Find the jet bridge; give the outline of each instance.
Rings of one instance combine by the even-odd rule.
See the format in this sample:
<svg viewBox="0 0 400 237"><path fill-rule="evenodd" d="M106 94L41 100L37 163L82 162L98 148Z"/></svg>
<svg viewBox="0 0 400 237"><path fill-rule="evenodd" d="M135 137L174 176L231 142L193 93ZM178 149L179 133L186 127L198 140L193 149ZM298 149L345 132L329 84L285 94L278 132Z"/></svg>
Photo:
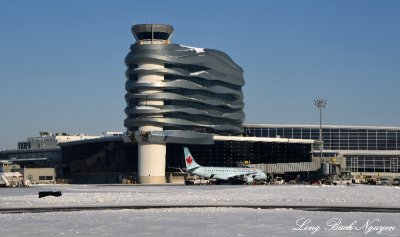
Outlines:
<svg viewBox="0 0 400 237"><path fill-rule="evenodd" d="M260 169L266 173L271 174L271 173L278 174L282 174L288 172L310 172L319 170L321 167L321 163L317 162L298 162L296 163L286 163L266 164L255 164L251 166L253 166L259 169Z"/></svg>

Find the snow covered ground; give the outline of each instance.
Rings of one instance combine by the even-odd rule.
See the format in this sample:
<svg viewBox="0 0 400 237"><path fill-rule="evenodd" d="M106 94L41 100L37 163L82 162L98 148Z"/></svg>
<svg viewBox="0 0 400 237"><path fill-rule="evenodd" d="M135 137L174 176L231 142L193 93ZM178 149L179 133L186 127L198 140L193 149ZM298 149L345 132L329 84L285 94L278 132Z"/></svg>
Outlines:
<svg viewBox="0 0 400 237"><path fill-rule="evenodd" d="M113 205L178 205L182 204L215 205L221 204L250 205L312 205L382 207L400 207L400 187L359 185L345 186L296 186L292 185L268 186L249 186L245 185L229 186L212 185L206 186L186 186L182 185L168 186L132 186L110 185L55 185L51 186L37 186L29 188L11 189L0 189L0 207L33 207L44 206ZM45 190L53 191L62 190L62 197L52 197L38 198L38 192Z"/></svg>
<svg viewBox="0 0 400 237"><path fill-rule="evenodd" d="M0 214L0 236L150 236L283 236L400 236L400 213L370 213L312 212L284 209L275 209L271 210L243 208L178 208L162 209L128 210L115 210L6 214ZM152 205L163 204L172 205L189 204L194 205L243 204L355 206L400 207L400 187L362 186L294 186L288 185L274 186L139 186L105 185L51 185L17 189L5 188L0 190L0 207L80 206L123 205ZM38 192L46 190L52 191L61 190L63 195L59 197L38 198Z"/></svg>
<svg viewBox="0 0 400 237"><path fill-rule="evenodd" d="M94 211L38 213L14 214L0 214L0 230L1 236L28 236L32 237L53 236L136 236L142 237L153 236L173 237L180 236L216 236L220 237L227 236L278 236L282 237L293 236L400 236L400 214L364 213L309 212L290 210L271 210L239 208L185 208L181 209L158 209L136 210L116 210ZM350 230L341 230L328 223L331 219L341 221L340 226L346 227ZM375 229L378 225L389 228L394 227L395 229L380 231ZM311 219L307 225L301 226L305 219ZM350 229L347 227L356 221ZM314 230L305 230L307 226Z"/></svg>

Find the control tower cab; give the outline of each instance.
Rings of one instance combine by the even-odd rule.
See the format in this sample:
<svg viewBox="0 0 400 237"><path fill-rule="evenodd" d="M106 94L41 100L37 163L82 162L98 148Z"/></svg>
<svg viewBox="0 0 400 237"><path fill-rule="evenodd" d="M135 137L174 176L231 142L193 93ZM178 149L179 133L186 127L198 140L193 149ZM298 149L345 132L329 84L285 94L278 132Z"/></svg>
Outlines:
<svg viewBox="0 0 400 237"><path fill-rule="evenodd" d="M171 25L157 24L140 24L138 25L134 25L131 30L134 36L137 41L136 43L139 44L170 44L169 40L174 30L174 29Z"/></svg>

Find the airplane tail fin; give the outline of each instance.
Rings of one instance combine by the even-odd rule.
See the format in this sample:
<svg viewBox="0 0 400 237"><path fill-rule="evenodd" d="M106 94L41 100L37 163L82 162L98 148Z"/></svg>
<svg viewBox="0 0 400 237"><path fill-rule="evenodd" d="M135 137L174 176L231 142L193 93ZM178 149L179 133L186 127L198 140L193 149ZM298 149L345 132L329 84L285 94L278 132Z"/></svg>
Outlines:
<svg viewBox="0 0 400 237"><path fill-rule="evenodd" d="M187 170L194 169L194 168L201 167L200 165L196 163L188 148L186 147L184 147L185 162Z"/></svg>

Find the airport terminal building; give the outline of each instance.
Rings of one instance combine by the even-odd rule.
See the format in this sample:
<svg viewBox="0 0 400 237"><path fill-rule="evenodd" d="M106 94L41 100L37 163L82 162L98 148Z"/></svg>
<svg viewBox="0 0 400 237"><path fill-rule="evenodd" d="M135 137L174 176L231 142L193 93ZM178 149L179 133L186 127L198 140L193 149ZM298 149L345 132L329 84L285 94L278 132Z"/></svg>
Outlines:
<svg viewBox="0 0 400 237"><path fill-rule="evenodd" d="M344 167L355 173L372 173L370 174L385 173L398 175L400 167L399 165L400 151L400 127L364 126L323 125L322 134L323 145L322 156L331 159L343 158L346 161ZM294 139L308 139L319 140L319 125L293 125L271 124L247 124L245 127L245 134L250 136L263 137L276 137ZM313 156L320 157L320 150L316 148L313 152Z"/></svg>
<svg viewBox="0 0 400 237"><path fill-rule="evenodd" d="M238 162L243 162L247 161L252 164L310 164L314 157L320 157L320 151L314 145L314 141L319 140L319 125L248 124L244 124L244 136L214 136L205 143L204 137L192 144L172 143L166 143L166 177L168 182L172 182L171 175L180 175L176 168L184 167L183 152L183 146L188 146L199 163L208 166L237 166ZM134 137L130 138L121 133L111 135L59 143L56 147L28 149L8 150L0 152L1 159L10 160L28 167L56 167L57 177L69 179L74 183L120 183L122 178L129 176L137 177L138 167L138 147ZM386 176L399 176L400 138L400 127L357 126L323 125L324 146L323 155L328 162L334 159L344 159L344 168L356 174L359 173ZM21 145L27 142L20 142L21 148L28 145ZM311 168L297 171L312 171ZM29 138L29 141L38 140Z"/></svg>
<svg viewBox="0 0 400 237"><path fill-rule="evenodd" d="M275 138L263 138L232 136L214 136L205 142L205 140L192 143L184 143L171 140L171 142L166 143L166 164L165 169L167 182L174 182L183 175L178 169L185 167L183 152L183 147L187 146L198 163L204 166L220 166L237 167L239 162L247 162L253 164L280 163L295 163L300 162L311 163L311 152L314 141L312 140L285 139ZM119 136L115 137L107 137L95 139L70 142L61 144L62 162L64 178L69 179L74 183L120 183L123 178L130 177L134 177L137 181L138 177L138 143L135 139L124 136Z"/></svg>
<svg viewBox="0 0 400 237"><path fill-rule="evenodd" d="M197 162L205 166L227 166L232 167L237 166L239 162L248 162L252 164L270 164L279 165L283 167L281 172L312 172L320 169L320 151L315 143L319 138L319 125L249 124L244 124L244 133L240 136L214 136L207 142L198 140L193 144L172 142L166 144L166 176L169 183L171 175L179 174L176 168L184 167L183 146L188 146ZM343 170L351 171L354 175L359 174L387 176L399 176L400 167L398 161L400 157L400 127L356 126L330 125L323 125L323 161L335 163ZM138 168L137 141L121 137L105 138L65 143L61 147L65 169L64 173L76 182L82 183L86 180L92 180L89 182L117 182L121 174L137 176ZM296 170L285 167L285 163L291 167L296 164L303 164ZM264 170L269 174L269 170Z"/></svg>

